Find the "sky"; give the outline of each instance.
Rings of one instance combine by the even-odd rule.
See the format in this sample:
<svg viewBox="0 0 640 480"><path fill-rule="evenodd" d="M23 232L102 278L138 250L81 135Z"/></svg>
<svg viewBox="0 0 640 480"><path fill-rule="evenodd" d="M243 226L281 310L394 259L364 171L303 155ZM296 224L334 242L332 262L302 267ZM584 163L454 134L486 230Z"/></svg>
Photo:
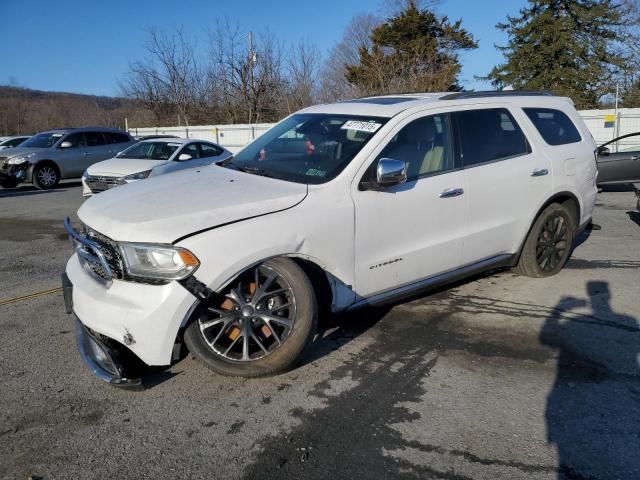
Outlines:
<svg viewBox="0 0 640 480"><path fill-rule="evenodd" d="M304 39L314 43L324 55L340 40L347 24L358 13L381 13L381 0L318 0L312 1L258 0L132 0L0 0L0 84L12 84L33 89L82 93L111 96L118 95L118 82L125 77L129 63L145 57L144 47L148 28L172 30L179 26L197 41L199 48L206 49L207 30L220 18L239 25L240 29L257 33L267 29L284 42L291 43ZM479 49L461 55L462 64L461 83L467 89L488 89L490 85L473 77L485 74L503 58L493 44L505 44L506 35L495 28L495 24L518 12L527 0L440 0L435 7L436 11L452 20L462 19L462 25L479 41Z"/></svg>

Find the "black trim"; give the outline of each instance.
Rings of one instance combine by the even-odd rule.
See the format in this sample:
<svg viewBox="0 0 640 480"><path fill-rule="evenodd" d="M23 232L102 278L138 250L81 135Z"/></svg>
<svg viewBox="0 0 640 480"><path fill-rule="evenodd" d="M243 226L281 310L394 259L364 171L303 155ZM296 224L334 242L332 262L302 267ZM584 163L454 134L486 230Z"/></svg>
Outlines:
<svg viewBox="0 0 640 480"><path fill-rule="evenodd" d="M170 244L175 245L180 242L186 239L200 234L205 232L226 226L241 222L247 220L258 218L269 215L286 211L291 209L297 206L301 203L307 198L308 194L308 184L307 187L307 191L302 199L298 202L286 208L265 213L253 216L247 217L205 228L188 234L178 238Z"/></svg>
<svg viewBox="0 0 640 480"><path fill-rule="evenodd" d="M458 92L449 94L439 98L439 100L454 100L478 98L506 97L529 96L554 96L552 92L546 91L518 90L506 90L502 91L480 91Z"/></svg>

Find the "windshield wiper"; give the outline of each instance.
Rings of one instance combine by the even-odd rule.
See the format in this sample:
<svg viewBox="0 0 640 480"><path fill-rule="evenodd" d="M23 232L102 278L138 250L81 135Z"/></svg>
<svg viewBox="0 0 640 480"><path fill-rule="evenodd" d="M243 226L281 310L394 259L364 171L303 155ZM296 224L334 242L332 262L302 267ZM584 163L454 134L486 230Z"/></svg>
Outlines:
<svg viewBox="0 0 640 480"><path fill-rule="evenodd" d="M241 166L233 162L233 156L227 159L217 164L217 165L225 167L232 167L232 168L245 173L253 174L270 178L277 178L272 175L268 173L263 169L257 167L247 166Z"/></svg>

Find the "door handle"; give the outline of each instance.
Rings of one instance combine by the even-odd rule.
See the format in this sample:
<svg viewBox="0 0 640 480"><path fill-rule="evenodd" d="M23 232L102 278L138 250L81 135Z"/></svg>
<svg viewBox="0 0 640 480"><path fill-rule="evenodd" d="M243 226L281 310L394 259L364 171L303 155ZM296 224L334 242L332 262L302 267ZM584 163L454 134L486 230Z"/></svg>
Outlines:
<svg viewBox="0 0 640 480"><path fill-rule="evenodd" d="M531 176L536 177L548 175L549 172L548 169L543 169L537 168L532 171Z"/></svg>
<svg viewBox="0 0 640 480"><path fill-rule="evenodd" d="M450 188L441 192L439 195L440 198L447 198L456 197L462 195L465 191L461 188Z"/></svg>

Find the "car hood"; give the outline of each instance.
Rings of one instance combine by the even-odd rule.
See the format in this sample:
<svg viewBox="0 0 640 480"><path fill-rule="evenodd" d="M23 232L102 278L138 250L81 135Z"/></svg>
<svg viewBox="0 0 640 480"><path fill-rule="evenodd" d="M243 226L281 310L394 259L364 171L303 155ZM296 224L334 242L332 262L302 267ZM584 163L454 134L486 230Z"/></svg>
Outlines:
<svg viewBox="0 0 640 480"><path fill-rule="evenodd" d="M40 148L31 148L21 147L17 147L2 149L0 155L7 158L31 153L35 153L36 155L44 151L50 149Z"/></svg>
<svg viewBox="0 0 640 480"><path fill-rule="evenodd" d="M148 170L168 162L164 160L132 159L126 158L117 158L115 157L107 160L95 163L86 170L89 175L107 175L124 176L135 173Z"/></svg>
<svg viewBox="0 0 640 480"><path fill-rule="evenodd" d="M80 220L93 229L117 241L160 243L171 243L185 236L225 224L287 209L301 202L307 196L307 185L268 178L237 171L214 165L153 177L141 182L136 182L103 192L88 199L77 212Z"/></svg>

